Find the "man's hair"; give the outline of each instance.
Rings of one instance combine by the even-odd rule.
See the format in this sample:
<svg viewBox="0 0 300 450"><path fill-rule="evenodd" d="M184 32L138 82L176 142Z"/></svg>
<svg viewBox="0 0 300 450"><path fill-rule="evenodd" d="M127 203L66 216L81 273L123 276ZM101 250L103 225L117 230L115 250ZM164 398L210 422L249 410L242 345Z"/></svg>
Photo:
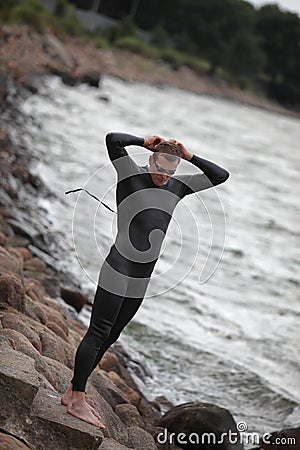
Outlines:
<svg viewBox="0 0 300 450"><path fill-rule="evenodd" d="M155 152L153 154L154 159L156 162L159 153L162 153L164 157L168 160L173 162L177 160L179 163L181 155L181 151L180 147L176 144L169 142L165 141L160 143L156 146Z"/></svg>

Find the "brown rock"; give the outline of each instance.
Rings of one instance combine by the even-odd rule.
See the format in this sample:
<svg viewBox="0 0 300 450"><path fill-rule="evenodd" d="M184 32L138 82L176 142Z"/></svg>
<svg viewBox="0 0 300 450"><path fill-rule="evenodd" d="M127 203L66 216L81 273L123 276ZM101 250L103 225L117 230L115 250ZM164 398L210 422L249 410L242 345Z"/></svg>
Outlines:
<svg viewBox="0 0 300 450"><path fill-rule="evenodd" d="M45 313L47 318L47 322L55 322L62 330L67 337L69 333L69 330L67 322L65 318L61 313L60 311L52 309L52 308L45 305L43 305L43 310Z"/></svg>
<svg viewBox="0 0 300 450"><path fill-rule="evenodd" d="M13 349L26 355L33 359L35 362L35 368L41 376L45 377L49 385L53 389L57 387L57 382L55 376L49 367L43 356L38 352L24 335L14 330L10 329L4 329L0 331L0 336L5 336L8 340L10 344Z"/></svg>
<svg viewBox="0 0 300 450"><path fill-rule="evenodd" d="M87 304L87 300L85 296L79 291L76 291L62 286L61 291L61 298L68 304L74 307L77 312L79 313L84 305Z"/></svg>
<svg viewBox="0 0 300 450"><path fill-rule="evenodd" d="M1 321L4 329L7 328L14 330L24 335L35 348L39 353L42 353L42 347L40 339L38 334L25 324L22 319L22 316L18 314L8 313L4 313Z"/></svg>
<svg viewBox="0 0 300 450"><path fill-rule="evenodd" d="M47 321L47 316L45 312L43 307L37 302L27 295L25 297L26 301L25 310L25 314L36 321L41 322L39 323L45 324Z"/></svg>
<svg viewBox="0 0 300 450"><path fill-rule="evenodd" d="M9 247L5 249L4 247L0 246L0 272L3 273L10 273L18 275L22 277L23 262L21 258L18 253L14 251L12 247Z"/></svg>
<svg viewBox="0 0 300 450"><path fill-rule="evenodd" d="M32 254L27 248L23 247L14 247L14 248L21 257L22 257L23 261L24 262L29 261L33 256Z"/></svg>
<svg viewBox="0 0 300 450"><path fill-rule="evenodd" d="M7 244L8 239L7 238L0 230L0 246L5 247Z"/></svg>
<svg viewBox="0 0 300 450"><path fill-rule="evenodd" d="M38 390L39 386L38 375L35 369L33 359L11 348L7 340L1 335L0 356L0 394L2 406L4 397L10 396L11 400L11 406L13 409L13 397L16 396L23 405L30 406ZM2 418L0 415L0 419L2 420L4 412L2 407Z"/></svg>
<svg viewBox="0 0 300 450"><path fill-rule="evenodd" d="M122 421L127 427L130 426L134 425L138 426L142 428L144 427L144 422L139 412L135 406L131 404L123 404L125 403L117 405L116 404L115 411L118 415Z"/></svg>
<svg viewBox="0 0 300 450"><path fill-rule="evenodd" d="M43 361L46 365L52 376L55 380L55 385L53 385L55 388L57 392L61 393L61 394L65 392L68 386L69 385L73 375L73 371L63 364L51 358L45 357L43 357ZM48 377L45 375L48 380L49 381Z"/></svg>
<svg viewBox="0 0 300 450"><path fill-rule="evenodd" d="M58 339L59 338L56 338L54 334L50 334L50 332L43 331L40 335L40 337L42 345L42 353L43 355L58 361L66 365L67 365L67 358L64 346L62 346Z"/></svg>
<svg viewBox="0 0 300 450"><path fill-rule="evenodd" d="M128 434L125 426L118 416L111 407L89 381L87 387L87 400L95 409L99 411L102 420L106 427L103 431L104 436L112 438L124 445L127 445L128 438Z"/></svg>
<svg viewBox="0 0 300 450"><path fill-rule="evenodd" d="M0 273L0 301L9 305L21 312L25 312L25 295L24 288L19 277L16 275L8 273Z"/></svg>
<svg viewBox="0 0 300 450"><path fill-rule="evenodd" d="M114 383L125 395L133 405L137 406L141 400L141 396L124 382L124 381L118 374L113 371L108 372L108 374L110 378Z"/></svg>
<svg viewBox="0 0 300 450"><path fill-rule="evenodd" d="M141 428L135 425L127 428L128 436L128 444L133 447L140 450L157 450L157 447L155 443L154 439L148 432Z"/></svg>
<svg viewBox="0 0 300 450"><path fill-rule="evenodd" d="M152 402L150 402L147 400L142 396L137 408L144 420L145 424L145 428L146 428L148 432L152 433L153 428L157 423L161 417L161 414L158 409L154 406Z"/></svg>
<svg viewBox="0 0 300 450"><path fill-rule="evenodd" d="M33 300L38 302L42 298L46 295L46 292L43 286L39 281L32 279L25 278L24 282L26 294L33 299Z"/></svg>
<svg viewBox="0 0 300 450"><path fill-rule="evenodd" d="M49 321L51 322L46 322L46 324L45 324L47 327L48 328L54 332L57 336L61 337L64 341L69 342L68 336L66 335L64 331L57 323L53 322Z"/></svg>
<svg viewBox="0 0 300 450"><path fill-rule="evenodd" d="M0 449L3 450L29 450L31 449L20 440L10 435L0 432Z"/></svg>
<svg viewBox="0 0 300 450"><path fill-rule="evenodd" d="M104 371L98 370L96 369L92 374L90 378L91 383L96 389L105 399L114 410L117 404L130 404L128 399L122 391L118 388Z"/></svg>
<svg viewBox="0 0 300 450"><path fill-rule="evenodd" d="M107 372L113 371L119 375L120 376L122 376L122 369L120 361L118 357L113 353L109 351L106 351L103 356L100 362L99 363L99 367L103 370Z"/></svg>
<svg viewBox="0 0 300 450"><path fill-rule="evenodd" d="M220 450L224 449L229 450L243 450L243 445L237 441L235 444L229 441L229 432L235 433L239 434L237 427L232 416L229 411L216 405L207 403L197 402L190 402L175 406L165 413L157 425L166 429L170 432L175 433L173 436L173 442L177 445L183 448L189 448L191 443L189 436L193 437L194 444L197 438L201 442L201 436L206 433L213 433L217 441L223 443L218 446ZM204 441L207 443L201 443L201 448L205 450L211 448L211 443ZM188 442L185 445L182 441L184 440ZM224 439L223 433L227 433ZM196 431L198 438L194 434ZM184 433L185 437L181 434Z"/></svg>

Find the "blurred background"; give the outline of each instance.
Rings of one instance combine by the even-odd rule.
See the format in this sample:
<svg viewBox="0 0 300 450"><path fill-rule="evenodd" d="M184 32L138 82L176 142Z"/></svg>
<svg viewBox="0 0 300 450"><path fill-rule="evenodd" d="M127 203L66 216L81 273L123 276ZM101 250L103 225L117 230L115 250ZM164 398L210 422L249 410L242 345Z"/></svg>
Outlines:
<svg viewBox="0 0 300 450"><path fill-rule="evenodd" d="M21 131L13 122L8 125L11 135L37 157L35 171L54 195L36 200L49 216L55 229L63 234L73 254L72 275L93 296L101 255L107 255L116 231L114 215L84 194L64 197L64 191L84 185L115 209L115 177L104 143L105 133L118 130L139 136L156 135L180 140L192 152L225 167L231 175L224 185L186 198L178 207L169 228L163 253L155 270L156 275L165 274L151 282L147 299L120 338L123 345L148 367L148 372L136 380L150 399L165 399L175 404L196 400L212 402L229 409L237 421L246 421L249 431L261 433L298 425L300 420L299 351L299 205L300 7L297 1L267 2L234 0L76 0L8 0L0 2L1 37L0 70L31 89L31 95L21 101L19 109L25 118ZM212 235L211 224L204 206L216 217L216 223L225 225L225 242L217 243L210 257L214 271L205 284L199 284L199 276L210 250ZM146 165L150 152L133 146L129 151L138 164ZM93 86L78 81L83 71L92 68L98 75ZM183 161L182 172L198 172L188 163ZM80 319L88 325L89 309L80 312ZM31 79L37 73L42 74L37 86ZM150 297L158 288L162 294ZM192 214L192 220L187 220L187 211ZM188 253L181 255L182 244Z"/></svg>

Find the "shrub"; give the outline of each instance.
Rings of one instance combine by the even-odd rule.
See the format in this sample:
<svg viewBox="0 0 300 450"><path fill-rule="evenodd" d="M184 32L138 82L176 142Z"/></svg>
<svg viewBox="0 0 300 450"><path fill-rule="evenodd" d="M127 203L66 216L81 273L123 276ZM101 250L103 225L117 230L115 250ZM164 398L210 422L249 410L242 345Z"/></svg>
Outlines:
<svg viewBox="0 0 300 450"><path fill-rule="evenodd" d="M133 37L125 37L117 40L114 44L117 47L141 54L141 55L152 58L157 58L161 55L159 55L159 50L150 45L145 43L137 38Z"/></svg>
<svg viewBox="0 0 300 450"><path fill-rule="evenodd" d="M50 15L43 5L41 4L39 0L24 0L18 4L11 9L8 19L9 23L25 23L33 27L36 31L41 33L50 22Z"/></svg>

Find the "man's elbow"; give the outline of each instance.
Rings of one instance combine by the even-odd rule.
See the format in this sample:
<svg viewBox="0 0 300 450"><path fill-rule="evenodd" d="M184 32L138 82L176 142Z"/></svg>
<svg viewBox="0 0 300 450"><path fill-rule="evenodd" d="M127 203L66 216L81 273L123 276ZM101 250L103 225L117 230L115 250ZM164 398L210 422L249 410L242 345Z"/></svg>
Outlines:
<svg viewBox="0 0 300 450"><path fill-rule="evenodd" d="M223 183L230 177L230 173L227 170L223 169L222 171L217 177L214 181L213 185L218 185Z"/></svg>
<svg viewBox="0 0 300 450"><path fill-rule="evenodd" d="M114 139L114 134L116 133L110 132L106 134L105 139L106 143L108 146L113 143Z"/></svg>

